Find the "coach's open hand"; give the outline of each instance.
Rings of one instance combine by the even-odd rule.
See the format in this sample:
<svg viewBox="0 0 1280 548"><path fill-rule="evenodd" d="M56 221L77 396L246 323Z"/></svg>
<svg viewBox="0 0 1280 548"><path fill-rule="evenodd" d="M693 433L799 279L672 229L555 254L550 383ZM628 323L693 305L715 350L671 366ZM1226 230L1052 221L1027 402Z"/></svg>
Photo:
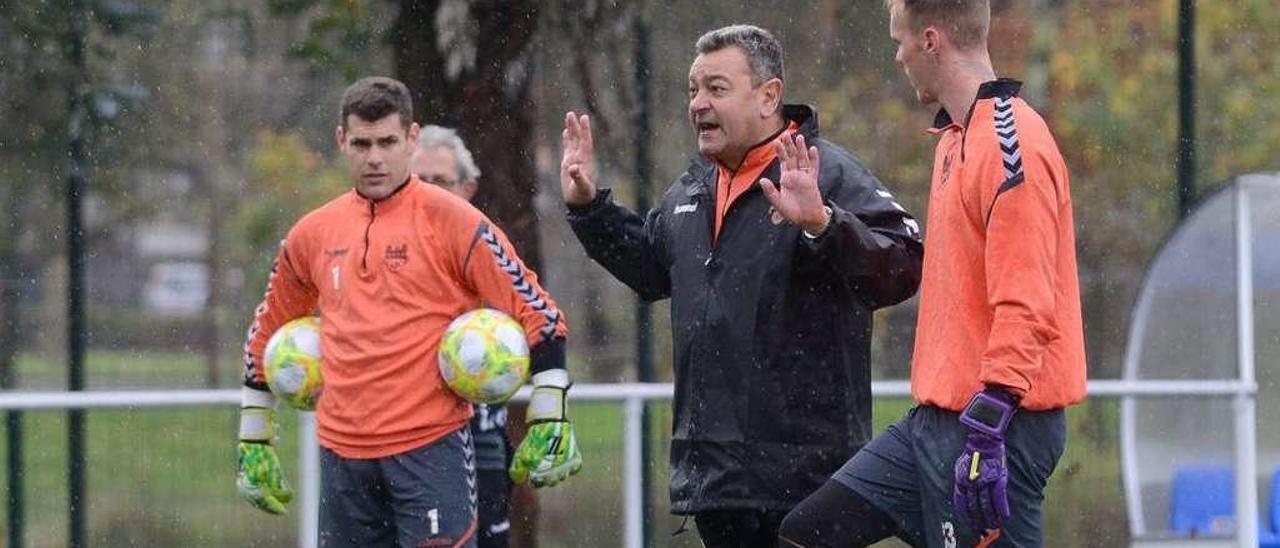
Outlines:
<svg viewBox="0 0 1280 548"><path fill-rule="evenodd" d="M764 177L759 183L764 195L779 214L788 221L815 235L824 233L830 221L817 183L820 163L817 147L806 147L804 136L796 135L794 141L785 135L775 142L781 164L780 182L776 183Z"/></svg>
<svg viewBox="0 0 1280 548"><path fill-rule="evenodd" d="M563 197L566 204L573 206L586 205L594 199L596 194L594 145L589 117L585 114L580 116L568 111L565 121L565 128L562 133L562 161L560 175Z"/></svg>

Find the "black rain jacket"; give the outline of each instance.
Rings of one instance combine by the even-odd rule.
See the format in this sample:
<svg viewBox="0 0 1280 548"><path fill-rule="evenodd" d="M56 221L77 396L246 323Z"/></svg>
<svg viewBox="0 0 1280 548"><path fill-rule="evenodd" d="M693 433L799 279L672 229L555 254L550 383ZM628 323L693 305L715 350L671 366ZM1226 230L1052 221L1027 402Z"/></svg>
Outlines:
<svg viewBox="0 0 1280 548"><path fill-rule="evenodd" d="M674 419L670 458L672 513L685 514L718 509L787 510L820 487L871 435L870 350L873 310L903 301L914 294L919 284L923 250L916 221L896 202L882 184L847 151L818 137L817 114L811 107L787 105L782 113L820 153L819 188L833 214L830 228L815 240L802 235L801 228L780 221L757 186L737 198L725 215L717 243L712 241L718 168L700 155L645 217L612 202L609 190L601 188L592 203L569 209L569 223L590 257L647 300L671 299L675 382ZM778 182L781 164L776 158L761 175Z"/></svg>

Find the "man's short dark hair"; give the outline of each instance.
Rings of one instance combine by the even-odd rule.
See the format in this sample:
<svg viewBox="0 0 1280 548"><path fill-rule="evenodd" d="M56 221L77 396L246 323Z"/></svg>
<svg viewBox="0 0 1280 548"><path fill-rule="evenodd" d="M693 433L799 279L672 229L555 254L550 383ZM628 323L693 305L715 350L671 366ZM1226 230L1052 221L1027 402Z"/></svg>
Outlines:
<svg viewBox="0 0 1280 548"><path fill-rule="evenodd" d="M990 26L990 0L885 0L886 5L890 10L897 4L909 18L911 28L917 32L929 26L939 27L945 30L955 44L960 48L969 48L985 44Z"/></svg>
<svg viewBox="0 0 1280 548"><path fill-rule="evenodd" d="M695 47L698 54L707 54L729 47L738 47L745 53L753 74L752 85L757 86L773 78L783 80L784 70L782 48L778 40L768 31L756 26L740 24L728 26L707 32L698 39Z"/></svg>
<svg viewBox="0 0 1280 548"><path fill-rule="evenodd" d="M350 85L344 92L341 101L340 115L342 128L347 128L349 114L354 115L367 122L375 122L393 114L399 114L402 126L407 130L413 122L413 109L409 89L398 80L386 77L365 77Z"/></svg>

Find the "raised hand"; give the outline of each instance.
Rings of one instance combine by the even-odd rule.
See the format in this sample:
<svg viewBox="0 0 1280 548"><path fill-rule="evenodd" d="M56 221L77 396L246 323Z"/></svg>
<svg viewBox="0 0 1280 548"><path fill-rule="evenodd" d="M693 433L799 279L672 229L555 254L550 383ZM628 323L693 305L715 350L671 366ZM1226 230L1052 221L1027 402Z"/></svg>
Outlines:
<svg viewBox="0 0 1280 548"><path fill-rule="evenodd" d="M811 234L819 234L825 231L830 220L817 184L820 162L817 147L806 147L804 136L796 135L794 141L786 136L779 138L775 143L781 163L781 179L777 184L766 178L760 179L760 186L766 198L784 219L799 226Z"/></svg>
<svg viewBox="0 0 1280 548"><path fill-rule="evenodd" d="M567 112L565 119L565 128L562 133L562 158L560 178L564 202L569 205L584 205L590 203L596 196L594 146L589 116L585 115L578 116L573 112Z"/></svg>

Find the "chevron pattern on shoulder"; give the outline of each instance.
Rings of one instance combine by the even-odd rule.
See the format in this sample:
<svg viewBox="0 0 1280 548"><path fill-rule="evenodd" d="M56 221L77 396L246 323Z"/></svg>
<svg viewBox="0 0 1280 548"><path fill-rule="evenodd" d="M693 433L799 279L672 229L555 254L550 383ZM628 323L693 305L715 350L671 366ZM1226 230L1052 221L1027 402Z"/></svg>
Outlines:
<svg viewBox="0 0 1280 548"><path fill-rule="evenodd" d="M556 327L560 317L560 313L538 294L533 285L529 283L518 261L508 256L492 228L486 223L481 226L481 238L489 249L498 265L512 280L513 288L530 307L542 314L546 322L539 332L545 341L551 339L555 336Z"/></svg>
<svg viewBox="0 0 1280 548"><path fill-rule="evenodd" d="M995 108L994 115L995 129L1001 150L1005 178L1006 182L1022 176L1023 168L1014 118L1012 101L1010 97L999 97L994 100Z"/></svg>

